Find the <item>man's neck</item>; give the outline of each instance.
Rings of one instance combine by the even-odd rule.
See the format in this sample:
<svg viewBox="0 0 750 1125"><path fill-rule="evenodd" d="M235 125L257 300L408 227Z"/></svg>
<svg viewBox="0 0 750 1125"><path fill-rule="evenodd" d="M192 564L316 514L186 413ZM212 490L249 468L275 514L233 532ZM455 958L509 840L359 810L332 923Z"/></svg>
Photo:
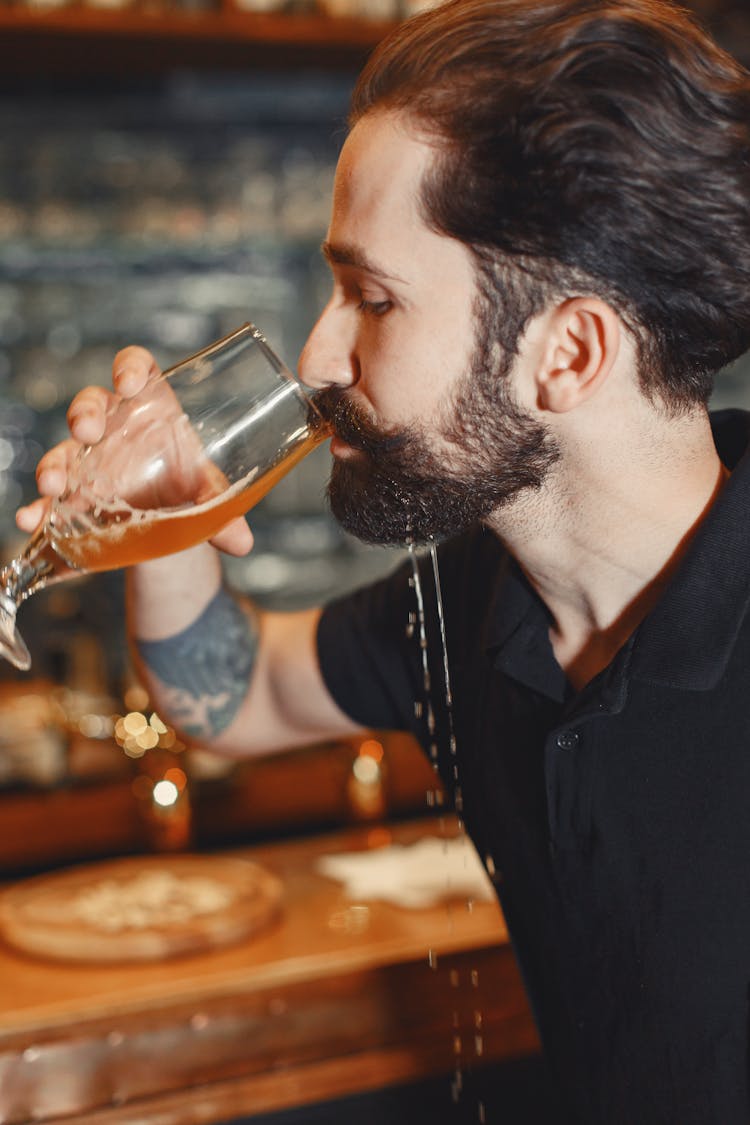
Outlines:
<svg viewBox="0 0 750 1125"><path fill-rule="evenodd" d="M578 464L574 472L562 470L541 492L521 498L513 507L495 514L489 523L510 550L553 616L550 638L556 658L574 687L580 689L607 665L659 599L673 575L703 519L715 501L727 477L713 445L708 420L697 417L687 436L670 451L664 444L654 456L638 457L636 448L615 442L605 463Z"/></svg>

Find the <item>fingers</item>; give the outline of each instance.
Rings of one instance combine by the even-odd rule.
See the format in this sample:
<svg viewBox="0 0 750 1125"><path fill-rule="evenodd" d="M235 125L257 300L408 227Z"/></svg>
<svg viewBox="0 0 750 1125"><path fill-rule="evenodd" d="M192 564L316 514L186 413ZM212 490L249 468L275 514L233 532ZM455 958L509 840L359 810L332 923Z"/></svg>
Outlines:
<svg viewBox="0 0 750 1125"><path fill-rule="evenodd" d="M72 439L67 439L51 449L40 459L36 469L36 481L41 497L16 511L16 523L20 530L27 532L33 532L45 516L49 506L50 499L60 495L66 487L69 467L80 448L79 443Z"/></svg>
<svg viewBox="0 0 750 1125"><path fill-rule="evenodd" d="M137 394L145 385L148 380L158 374L160 370L154 358L148 350L140 346L133 345L125 348L117 353L113 362L113 383L117 392L127 398Z"/></svg>
<svg viewBox="0 0 750 1125"><path fill-rule="evenodd" d="M42 496L55 497L61 494L65 488L69 469L80 448L80 444L72 439L67 439L49 450L40 460L36 469L36 475L37 487Z"/></svg>
<svg viewBox="0 0 750 1125"><path fill-rule="evenodd" d="M113 382L116 394L97 386L89 386L78 393L72 401L67 413L67 420L72 437L56 446L44 455L37 466L36 477L40 498L19 509L16 514L16 523L20 530L32 533L44 518L49 507L49 498L59 496L65 489L70 465L82 446L98 443L104 435L108 412L118 400L118 396L125 398L131 397L143 388L148 381L159 373L159 368L150 352L140 346L128 346L116 354L113 364ZM239 554L246 553L241 544L242 540L237 540L240 545ZM230 545L236 539L230 533L229 539Z"/></svg>
<svg viewBox="0 0 750 1125"><path fill-rule="evenodd" d="M242 516L229 522L210 542L217 548L227 554L240 557L249 553L253 546L253 535L248 525Z"/></svg>
<svg viewBox="0 0 750 1125"><path fill-rule="evenodd" d="M76 441L83 445L94 444L101 440L105 430L107 410L115 397L103 387L90 386L76 394L67 411L67 420L69 428Z"/></svg>
<svg viewBox="0 0 750 1125"><path fill-rule="evenodd" d="M89 386L78 393L72 401L67 413L68 424L74 438L83 445L94 444L101 440L105 430L107 412L116 400L110 391L98 386ZM150 379L159 373L159 368L150 352L139 346L129 346L118 352L113 362L113 384L117 395L127 399L138 393Z"/></svg>
<svg viewBox="0 0 750 1125"><path fill-rule="evenodd" d="M16 524L21 531L30 534L35 531L45 517L50 504L50 500L46 498L39 498L30 504L17 510L15 518Z"/></svg>

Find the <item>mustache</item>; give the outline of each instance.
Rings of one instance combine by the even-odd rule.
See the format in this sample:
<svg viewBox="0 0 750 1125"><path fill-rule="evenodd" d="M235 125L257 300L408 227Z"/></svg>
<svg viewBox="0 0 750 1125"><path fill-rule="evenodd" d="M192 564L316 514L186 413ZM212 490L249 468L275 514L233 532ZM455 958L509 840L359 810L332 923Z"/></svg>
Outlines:
<svg viewBox="0 0 750 1125"><path fill-rule="evenodd" d="M348 445L365 453L372 457L398 452L406 446L409 440L409 432L404 430L395 430L385 431L358 405L354 402L345 388L331 387L316 393L315 398L315 405L334 435Z"/></svg>

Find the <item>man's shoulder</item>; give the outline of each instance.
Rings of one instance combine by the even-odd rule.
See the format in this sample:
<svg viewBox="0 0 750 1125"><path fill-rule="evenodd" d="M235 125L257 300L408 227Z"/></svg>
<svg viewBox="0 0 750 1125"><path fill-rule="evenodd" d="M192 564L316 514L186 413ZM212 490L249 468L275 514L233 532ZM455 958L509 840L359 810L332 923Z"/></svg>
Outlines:
<svg viewBox="0 0 750 1125"><path fill-rule="evenodd" d="M750 411L732 407L711 411L709 416L715 445L723 463L732 469L741 461L750 447Z"/></svg>

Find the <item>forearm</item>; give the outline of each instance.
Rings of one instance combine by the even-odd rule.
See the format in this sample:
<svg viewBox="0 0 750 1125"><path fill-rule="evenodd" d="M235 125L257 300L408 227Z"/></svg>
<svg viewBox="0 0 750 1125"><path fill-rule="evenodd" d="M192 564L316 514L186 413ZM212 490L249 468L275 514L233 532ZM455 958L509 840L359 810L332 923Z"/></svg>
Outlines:
<svg viewBox="0 0 750 1125"><path fill-rule="evenodd" d="M222 587L221 567L216 552L206 546L139 567L128 574L128 620L134 659L160 716L190 738L213 744L233 722L248 691L258 648L258 616L249 604L241 603Z"/></svg>
<svg viewBox="0 0 750 1125"><path fill-rule="evenodd" d="M158 714L187 737L226 754L244 756L277 752L318 741L357 733L361 729L338 708L322 680L317 655L317 625L320 612L317 608L286 613L258 613L245 598L236 599L222 587L221 565L217 553L205 546L133 569L128 576L128 616L134 659Z"/></svg>

